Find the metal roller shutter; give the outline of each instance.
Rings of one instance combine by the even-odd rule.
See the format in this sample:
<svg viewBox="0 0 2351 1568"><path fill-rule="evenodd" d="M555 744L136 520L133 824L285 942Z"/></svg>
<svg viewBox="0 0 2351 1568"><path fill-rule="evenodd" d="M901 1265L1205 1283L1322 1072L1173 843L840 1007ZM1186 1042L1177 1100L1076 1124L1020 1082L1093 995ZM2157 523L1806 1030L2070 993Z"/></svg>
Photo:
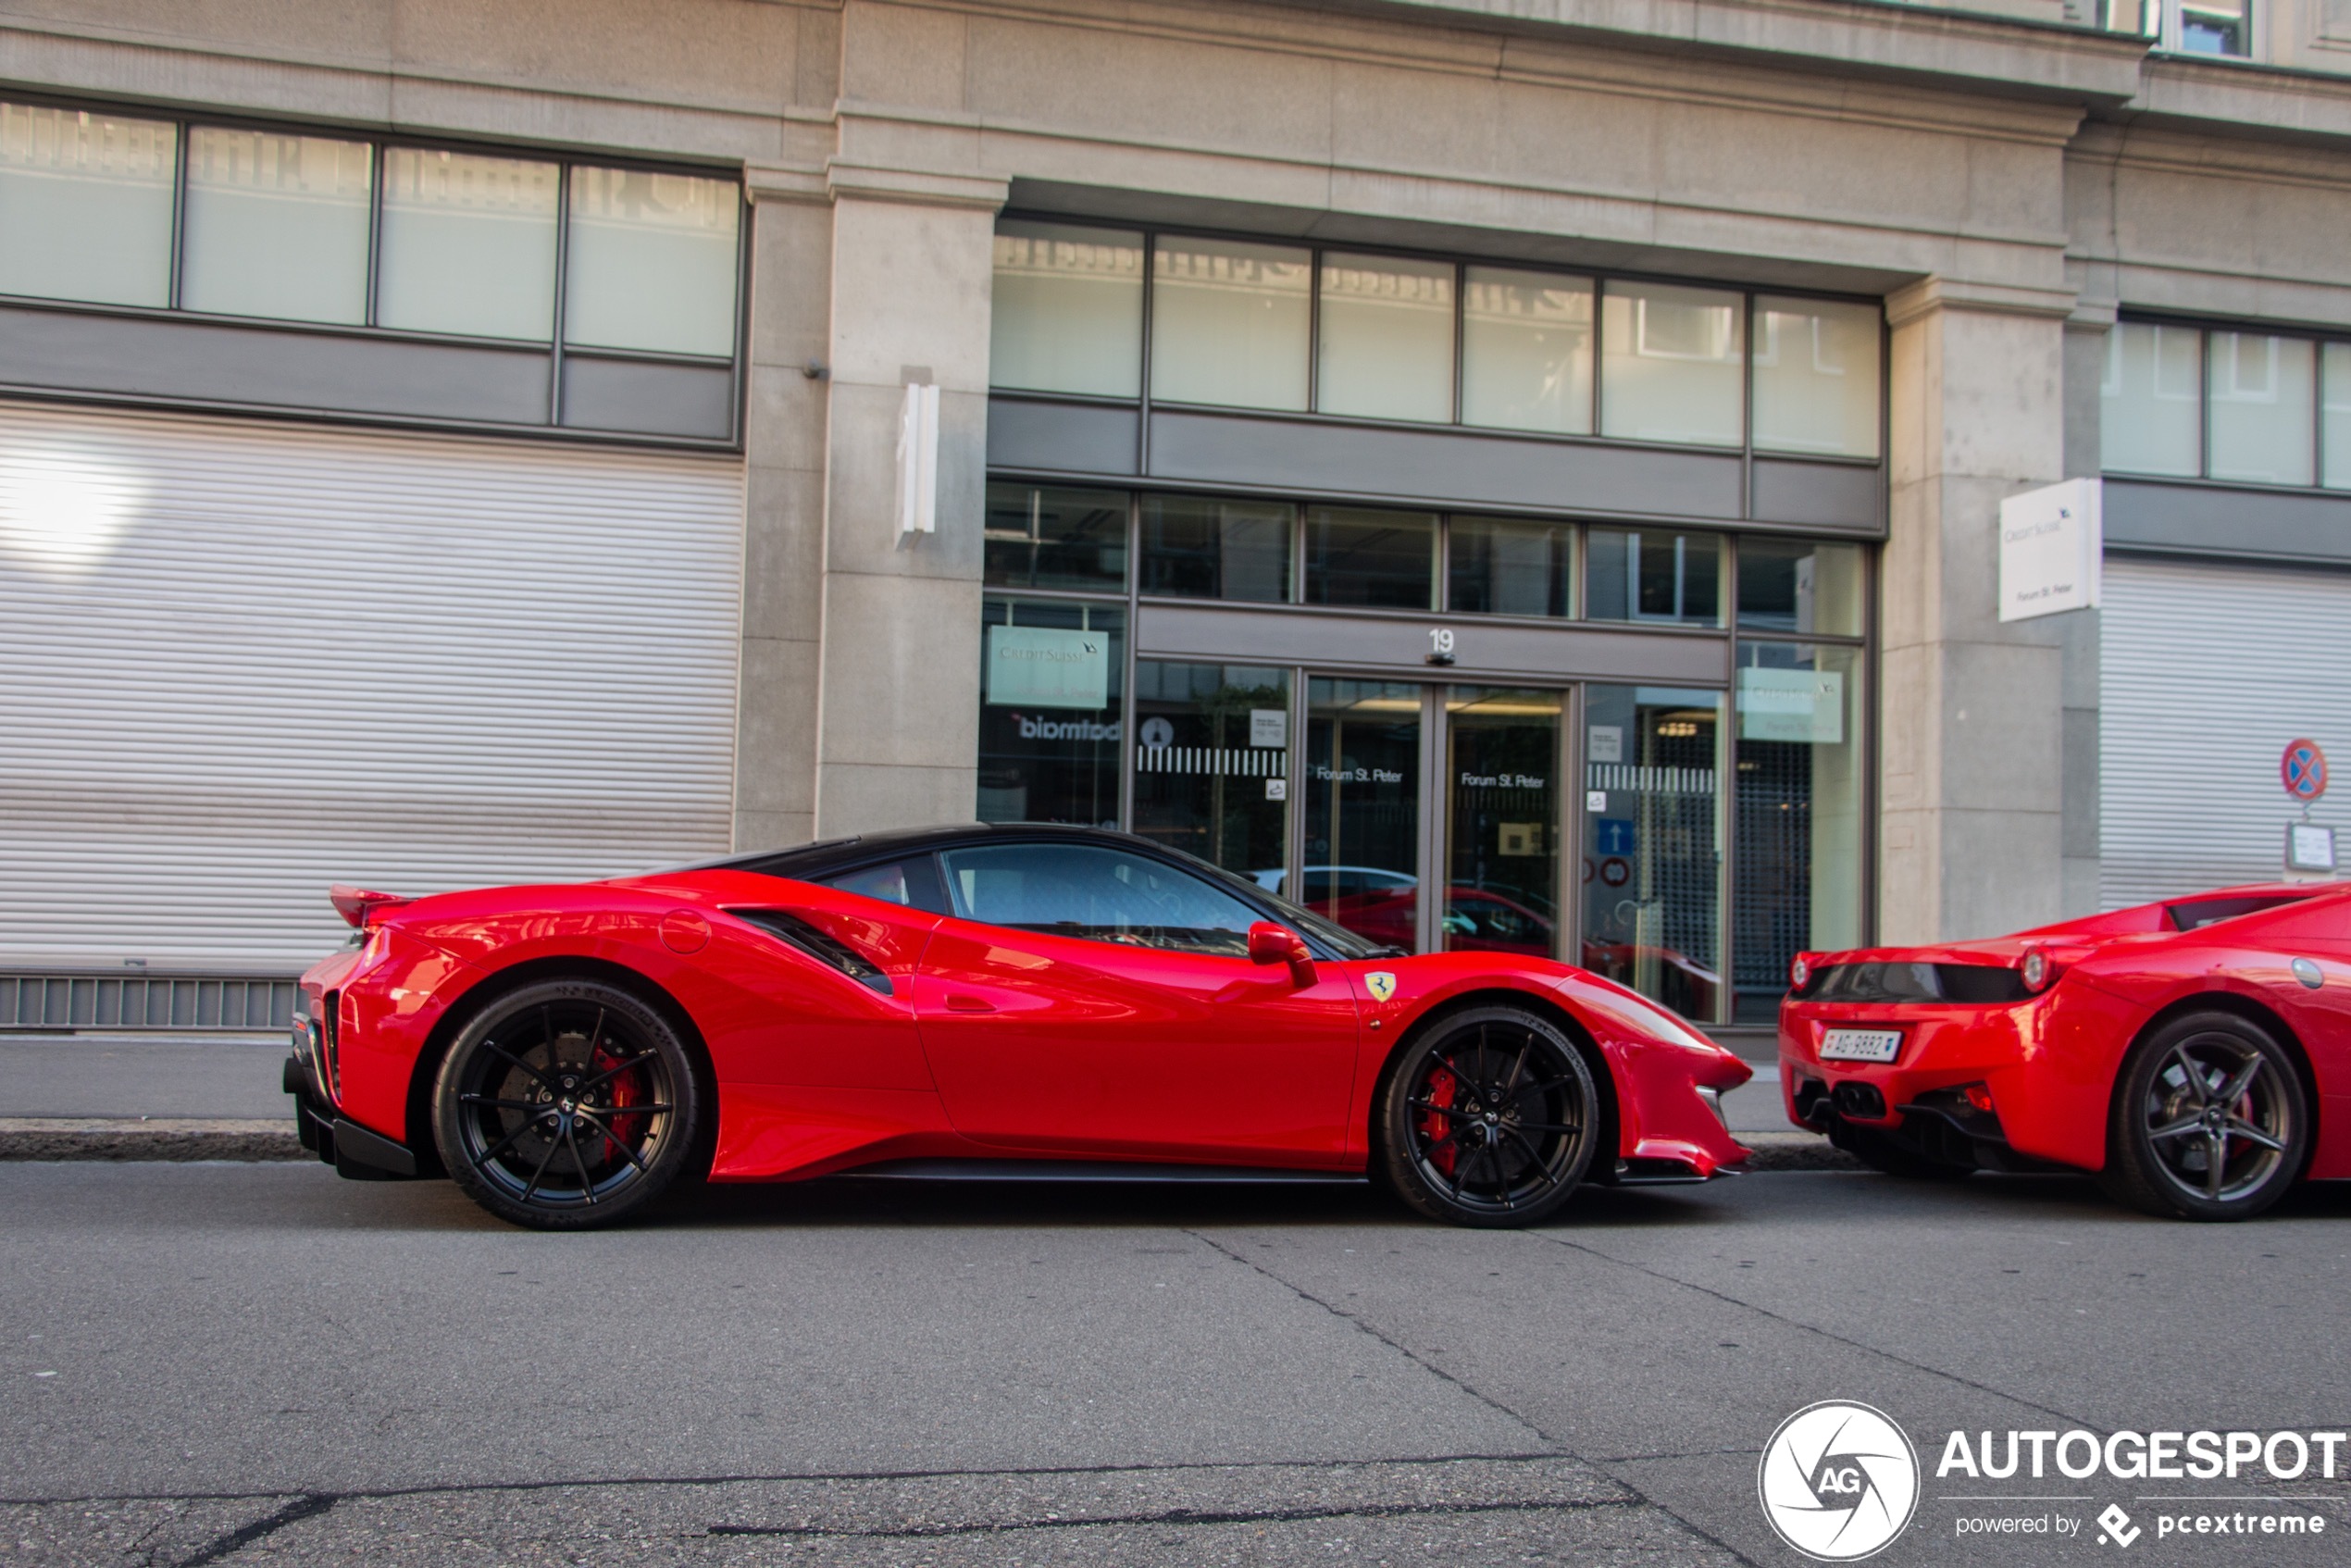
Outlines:
<svg viewBox="0 0 2351 1568"><path fill-rule="evenodd" d="M415 893L503 881L595 877L726 851L729 835L743 498L740 463L695 457L0 404L0 964L162 960L276 971L309 962L348 934L324 901L334 879Z"/></svg>
<svg viewBox="0 0 2351 1568"><path fill-rule="evenodd" d="M2100 716L2101 898L2106 908L2117 908L2216 886L2279 877L2284 825L2299 815L2280 786L2279 761L2287 741L2301 736L2316 740L2336 765L2351 765L2351 576L2108 556L2103 574ZM2334 826L2348 849L2346 790L2337 789L2314 808L2311 820Z"/></svg>

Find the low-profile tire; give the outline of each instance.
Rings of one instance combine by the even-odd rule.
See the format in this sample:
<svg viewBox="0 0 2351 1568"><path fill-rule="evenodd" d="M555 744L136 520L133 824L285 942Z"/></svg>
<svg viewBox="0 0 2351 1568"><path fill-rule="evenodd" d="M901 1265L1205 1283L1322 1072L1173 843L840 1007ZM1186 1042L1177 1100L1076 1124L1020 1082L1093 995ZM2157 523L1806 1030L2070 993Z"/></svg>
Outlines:
<svg viewBox="0 0 2351 1568"><path fill-rule="evenodd" d="M690 1051L670 1024L635 993L609 983L583 977L533 983L494 999L465 1024L443 1062L434 1090L434 1129L441 1158L459 1187L491 1213L517 1225L541 1229L581 1229L616 1223L644 1209L689 1172L707 1116Z"/></svg>
<svg viewBox="0 0 2351 1568"><path fill-rule="evenodd" d="M2203 1012L2179 1017L2141 1040L2126 1059L2112 1099L2107 1160L2100 1182L2117 1201L2157 1216L2214 1221L2249 1218L2270 1207L2296 1182L2307 1162L2312 1132L2307 1095L2293 1053L2266 1027L2233 1013Z"/></svg>
<svg viewBox="0 0 2351 1568"><path fill-rule="evenodd" d="M1602 1125L1594 1080L1579 1049L1555 1024L1530 1010L1499 1004L1474 1008L1443 1017L1405 1046L1387 1078L1375 1114L1375 1173L1408 1205L1431 1219L1469 1226L1524 1226L1545 1219L1565 1203L1588 1169Z"/></svg>
<svg viewBox="0 0 2351 1568"><path fill-rule="evenodd" d="M1936 1160L1904 1146L1899 1140L1881 1130L1837 1121L1832 1124L1830 1138L1833 1144L1880 1173L1909 1180L1950 1182L1961 1180L1974 1174L1974 1168Z"/></svg>

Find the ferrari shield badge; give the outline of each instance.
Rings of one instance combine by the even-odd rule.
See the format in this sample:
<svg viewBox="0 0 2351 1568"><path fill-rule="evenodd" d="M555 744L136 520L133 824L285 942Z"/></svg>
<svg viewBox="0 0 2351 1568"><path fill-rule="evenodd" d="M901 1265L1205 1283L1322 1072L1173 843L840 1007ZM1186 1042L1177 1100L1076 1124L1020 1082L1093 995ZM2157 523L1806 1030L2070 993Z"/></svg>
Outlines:
<svg viewBox="0 0 2351 1568"><path fill-rule="evenodd" d="M1374 1000L1379 1002L1385 1002L1392 997L1396 989L1396 980L1392 972L1369 972L1364 977L1366 988Z"/></svg>

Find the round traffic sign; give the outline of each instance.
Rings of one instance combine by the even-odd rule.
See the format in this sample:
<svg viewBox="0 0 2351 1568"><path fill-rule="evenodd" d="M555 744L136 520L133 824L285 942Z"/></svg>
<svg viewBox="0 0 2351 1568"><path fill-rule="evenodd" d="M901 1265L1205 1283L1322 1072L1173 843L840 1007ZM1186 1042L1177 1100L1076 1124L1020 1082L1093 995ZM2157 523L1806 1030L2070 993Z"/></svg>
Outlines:
<svg viewBox="0 0 2351 1568"><path fill-rule="evenodd" d="M2289 742L2282 755L2281 778L2286 792L2295 800L2305 802L2315 801L2325 793L2328 783L2326 756L2316 742L2306 738L2298 738Z"/></svg>

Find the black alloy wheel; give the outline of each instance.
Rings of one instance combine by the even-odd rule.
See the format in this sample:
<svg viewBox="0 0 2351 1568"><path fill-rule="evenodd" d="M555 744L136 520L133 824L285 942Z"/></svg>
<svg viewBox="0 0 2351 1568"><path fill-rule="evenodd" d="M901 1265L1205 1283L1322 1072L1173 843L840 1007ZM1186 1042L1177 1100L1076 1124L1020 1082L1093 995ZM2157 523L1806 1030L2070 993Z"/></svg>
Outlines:
<svg viewBox="0 0 2351 1568"><path fill-rule="evenodd" d="M1503 1005L1474 1008L1443 1018L1405 1046L1388 1076L1378 1111L1378 1161L1387 1183L1407 1203L1429 1218L1469 1226L1524 1226L1545 1219L1564 1204L1587 1172L1599 1130L1594 1081L1580 1051L1553 1023L1528 1010Z"/></svg>
<svg viewBox="0 0 2351 1568"><path fill-rule="evenodd" d="M639 1211L679 1177L692 1157L703 1101L687 1051L671 1026L635 994L604 982L580 979L542 982L497 998L465 1025L442 1065L435 1090L435 1132L443 1163L460 1187L490 1212L515 1224L543 1229L579 1229L610 1224Z"/></svg>
<svg viewBox="0 0 2351 1568"><path fill-rule="evenodd" d="M2266 1028L2237 1014L2215 1012L2184 1015L2143 1040L2126 1061L2113 1101L2104 1186L2121 1201L2158 1216L2209 1220L2245 1219L2270 1207L2298 1179L2309 1155L2310 1125L2304 1088L2295 1058Z"/></svg>

